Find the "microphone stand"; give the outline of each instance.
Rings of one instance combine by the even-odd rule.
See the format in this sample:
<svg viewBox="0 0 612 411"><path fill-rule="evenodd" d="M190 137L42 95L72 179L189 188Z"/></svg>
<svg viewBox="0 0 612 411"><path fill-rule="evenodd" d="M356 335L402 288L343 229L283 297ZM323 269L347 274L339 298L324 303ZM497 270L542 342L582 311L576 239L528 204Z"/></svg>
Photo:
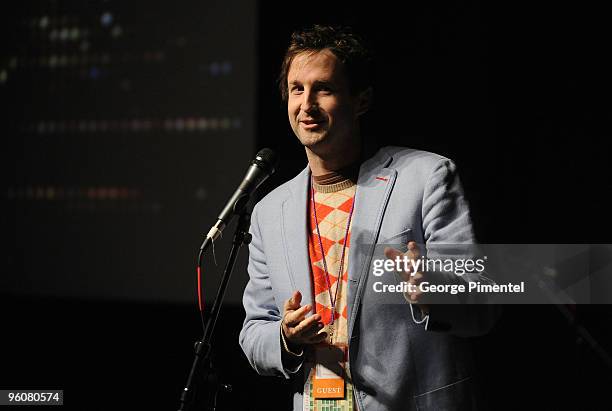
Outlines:
<svg viewBox="0 0 612 411"><path fill-rule="evenodd" d="M232 386L220 382L217 374L213 367L211 356L213 334L224 296L240 247L245 244L250 244L251 236L248 232L250 221L250 213L242 211L235 231L230 252L218 290L209 316L206 323L204 334L201 340L195 343L195 357L184 389L180 397L180 406L178 411L186 411L194 409L212 411L216 410L216 401L219 390L231 392ZM205 408L194 408L193 405L201 403L202 395L196 395L197 387L202 385L207 387L208 400ZM201 265L201 254L197 265ZM205 368L201 369L203 363Z"/></svg>

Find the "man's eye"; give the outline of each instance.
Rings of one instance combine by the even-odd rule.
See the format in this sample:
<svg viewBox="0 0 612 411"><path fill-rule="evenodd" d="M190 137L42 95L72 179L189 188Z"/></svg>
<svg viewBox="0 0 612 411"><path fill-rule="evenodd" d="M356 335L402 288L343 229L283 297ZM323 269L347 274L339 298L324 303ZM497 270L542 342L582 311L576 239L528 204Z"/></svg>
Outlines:
<svg viewBox="0 0 612 411"><path fill-rule="evenodd" d="M300 87L295 87L291 88L290 92L293 94L301 94L303 91L304 90Z"/></svg>

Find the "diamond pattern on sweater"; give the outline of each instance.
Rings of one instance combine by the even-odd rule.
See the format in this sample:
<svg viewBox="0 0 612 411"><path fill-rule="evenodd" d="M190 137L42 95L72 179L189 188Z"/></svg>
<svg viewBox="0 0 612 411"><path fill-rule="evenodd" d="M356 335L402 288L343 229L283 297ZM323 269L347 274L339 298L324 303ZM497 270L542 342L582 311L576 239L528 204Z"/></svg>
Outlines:
<svg viewBox="0 0 612 411"><path fill-rule="evenodd" d="M309 200L309 226L308 245L313 283L315 306L316 313L321 314L323 324L329 324L332 319L332 308L330 295L336 296L333 345L346 347L348 343L348 323L347 319L348 287L348 265L350 246L350 228L347 236L347 225L357 186L353 185L340 191L329 193L316 192L314 200L320 235L320 243L312 207L312 199ZM352 385L346 380L346 399L324 400L309 398L312 392L306 387L313 382L310 374L305 387L305 403L309 404L307 410L353 410ZM340 282L338 277L346 235L346 245L344 252L344 263ZM321 249L322 244L328 271L326 276Z"/></svg>

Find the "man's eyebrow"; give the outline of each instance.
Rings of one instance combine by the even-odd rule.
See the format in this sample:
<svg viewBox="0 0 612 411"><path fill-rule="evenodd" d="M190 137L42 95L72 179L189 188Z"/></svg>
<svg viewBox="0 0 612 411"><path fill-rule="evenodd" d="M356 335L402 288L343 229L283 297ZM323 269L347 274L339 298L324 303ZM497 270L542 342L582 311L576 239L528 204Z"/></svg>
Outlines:
<svg viewBox="0 0 612 411"><path fill-rule="evenodd" d="M316 86L321 86L334 87L335 85L336 84L332 81L322 80L318 80L314 82L315 87Z"/></svg>
<svg viewBox="0 0 612 411"><path fill-rule="evenodd" d="M335 84L333 81L329 80L317 80L312 84L317 85L330 85L330 86ZM296 80L292 80L287 83L290 85L301 85L302 83L300 81Z"/></svg>

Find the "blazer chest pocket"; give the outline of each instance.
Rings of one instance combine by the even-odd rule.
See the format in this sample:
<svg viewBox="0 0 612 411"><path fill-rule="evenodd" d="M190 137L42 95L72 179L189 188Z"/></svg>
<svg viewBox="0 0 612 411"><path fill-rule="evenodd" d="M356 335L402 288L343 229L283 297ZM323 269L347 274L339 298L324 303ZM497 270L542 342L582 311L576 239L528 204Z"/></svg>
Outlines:
<svg viewBox="0 0 612 411"><path fill-rule="evenodd" d="M382 240L381 238L377 243L382 245L391 246L403 252L407 251L407 245L409 241L413 240L412 229L410 228L406 228L397 233L390 236L381 236Z"/></svg>

